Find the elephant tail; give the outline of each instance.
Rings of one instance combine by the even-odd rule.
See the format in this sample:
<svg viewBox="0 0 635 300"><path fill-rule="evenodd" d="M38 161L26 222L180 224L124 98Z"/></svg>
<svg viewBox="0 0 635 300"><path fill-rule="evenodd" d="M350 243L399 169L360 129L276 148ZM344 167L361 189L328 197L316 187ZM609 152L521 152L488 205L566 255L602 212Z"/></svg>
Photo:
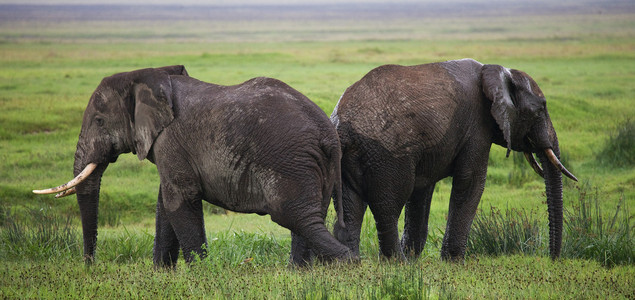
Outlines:
<svg viewBox="0 0 635 300"><path fill-rule="evenodd" d="M342 172L341 165L342 153L339 141L333 146L331 146L328 152L331 159L331 164L333 168L334 172L334 185L332 189L332 196L337 217L337 221L341 228L345 228L345 225L343 213L342 188Z"/></svg>

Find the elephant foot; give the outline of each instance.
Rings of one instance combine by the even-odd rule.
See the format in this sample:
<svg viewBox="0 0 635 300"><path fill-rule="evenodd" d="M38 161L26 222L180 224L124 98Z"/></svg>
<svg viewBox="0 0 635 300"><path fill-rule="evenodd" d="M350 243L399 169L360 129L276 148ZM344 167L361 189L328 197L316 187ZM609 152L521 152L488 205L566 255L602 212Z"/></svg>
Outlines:
<svg viewBox="0 0 635 300"><path fill-rule="evenodd" d="M380 255L380 260L383 261L393 263L406 263L409 261L404 254L400 252L401 253L389 256L384 255Z"/></svg>
<svg viewBox="0 0 635 300"><path fill-rule="evenodd" d="M359 259L360 254L359 249L359 235L356 237L352 234L347 231L347 229L342 229L338 227L335 227L333 232L336 239L345 246L349 248L351 252L351 257Z"/></svg>
<svg viewBox="0 0 635 300"><path fill-rule="evenodd" d="M292 253L290 256L288 268L293 269L301 269L309 267L315 263L326 265L337 264L351 264L349 263L357 264L361 262L359 255L355 255L349 249L341 253L342 254L323 256L325 255L319 255L310 250L307 251L311 254L308 256L297 256Z"/></svg>
<svg viewBox="0 0 635 300"><path fill-rule="evenodd" d="M86 266L92 266L94 264L95 260L94 256L92 255L87 255L87 254L83 256L83 260Z"/></svg>
<svg viewBox="0 0 635 300"><path fill-rule="evenodd" d="M442 251L441 254L441 258L442 260L447 262L454 263L463 264L464 262L464 256L463 254L459 255L452 255L446 251Z"/></svg>

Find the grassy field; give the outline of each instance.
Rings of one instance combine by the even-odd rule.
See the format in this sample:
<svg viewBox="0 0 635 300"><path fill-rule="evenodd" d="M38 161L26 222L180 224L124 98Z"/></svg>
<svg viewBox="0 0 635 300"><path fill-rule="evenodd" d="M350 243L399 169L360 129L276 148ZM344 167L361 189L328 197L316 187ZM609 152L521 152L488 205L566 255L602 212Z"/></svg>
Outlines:
<svg viewBox="0 0 635 300"><path fill-rule="evenodd" d="M614 9L569 7L573 9L551 15L542 11L521 14L522 8L510 7L501 15L481 15L417 13L418 6L390 9L387 16L377 17L383 7L372 7L355 14L356 5L342 9L265 8L261 18L231 17L257 15L250 9L207 12L156 7L144 12L138 6L115 18L107 14L118 8L54 8L1 6L0 13L0 260L0 298L156 298L161 297L268 298L635 298L635 260L633 236L635 193L635 13L628 2L614 1ZM484 222L497 211L519 210L537 224L538 245L535 252L492 257L473 249L463 265L440 262L439 253L451 185L447 179L437 185L430 217L431 232L423 257L414 263L380 261L372 216L368 213L363 228L361 264L318 266L305 270L288 269L289 231L258 215L214 214L215 208L206 205L206 224L211 257L187 267L181 263L175 272L154 271L151 262L158 177L154 166L147 161L139 162L134 155L123 155L106 172L102 180L97 264L87 269L81 262L81 238L77 205L73 197L62 199L33 195L30 190L61 184L72 177L73 156L84 109L92 92L104 76L140 68L184 64L192 77L219 84L235 84L259 75L280 78L309 97L329 115L342 92L371 69L386 63L416 64L468 57L525 71L536 80L547 97L548 108L559 137L564 163L581 181L565 181L564 199L568 217L564 258L553 263L546 254L546 209L543 182L518 157L505 158L505 149L493 145L486 188L480 206ZM606 243L624 245L620 261L610 246L587 258L570 254L576 249L597 249L597 237L576 235L577 228L595 227L594 235L613 236L614 231L627 231L623 241ZM160 16L173 16L163 23ZM143 16L138 21L125 16Z"/></svg>

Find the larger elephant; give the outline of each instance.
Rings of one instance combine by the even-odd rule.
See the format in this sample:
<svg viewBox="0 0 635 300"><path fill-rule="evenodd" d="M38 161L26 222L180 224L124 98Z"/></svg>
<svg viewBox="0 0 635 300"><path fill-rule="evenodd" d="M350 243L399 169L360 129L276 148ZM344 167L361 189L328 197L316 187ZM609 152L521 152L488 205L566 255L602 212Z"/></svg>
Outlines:
<svg viewBox="0 0 635 300"><path fill-rule="evenodd" d="M104 78L92 95L85 111L75 154L74 171L76 178L57 188L33 191L37 193L58 193L62 196L76 192L82 219L85 261L93 261L95 253L100 182L105 169L123 153L134 152L140 160L147 159L156 165L160 178L156 215L156 233L153 253L155 265L172 266L176 264L180 247L187 262L193 259L193 254L205 255L206 238L203 219L202 200L233 211L246 213L269 214L274 222L289 229L292 235L291 263L301 265L308 263L314 254L325 260L350 258L351 251L332 236L324 223L332 193L341 190L340 145L337 134L327 115L306 97L281 81L269 78L255 78L238 85L224 86L203 82L188 76L183 66L152 68L117 74Z"/></svg>
<svg viewBox="0 0 635 300"><path fill-rule="evenodd" d="M575 179L560 163L558 139L547 110L545 97L535 81L524 72L495 65L484 65L472 59L465 59L413 66L385 65L373 70L347 89L340 99L330 119L335 124L342 144L343 199L345 228L336 222L334 229L336 237L358 255L361 224L367 205L375 218L381 254L388 257L404 258L404 253L417 257L426 243L431 198L437 181L449 176L453 178L446 229L442 244L441 255L442 259L463 260L468 234L484 188L490 149L492 142L514 151L523 152L536 171L544 177L549 218L549 242L550 254L554 259L560 255L562 230L562 185L561 172ZM405 226L402 241L398 235L398 219L405 205ZM540 160L542 168L535 162L534 152Z"/></svg>

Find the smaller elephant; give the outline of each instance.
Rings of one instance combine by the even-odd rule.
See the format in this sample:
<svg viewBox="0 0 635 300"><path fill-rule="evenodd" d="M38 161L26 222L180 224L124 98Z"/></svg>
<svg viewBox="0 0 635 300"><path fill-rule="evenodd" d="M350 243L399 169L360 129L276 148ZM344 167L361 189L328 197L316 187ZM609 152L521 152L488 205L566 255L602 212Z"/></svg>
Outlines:
<svg viewBox="0 0 635 300"><path fill-rule="evenodd" d="M115 162L120 154L132 152L141 160L147 159L156 165L160 176L160 184L156 212L156 232L153 252L155 266L175 266L181 248L187 262L191 262L195 254L205 256L206 238L203 219L202 200L235 212L269 214L272 220L292 232L290 263L305 266L316 256L323 261L352 259L350 250L331 235L324 223L331 196L335 195L336 209L341 207L340 142L334 127L325 113L305 96L279 80L268 78L255 78L238 85L224 86L203 82L188 76L184 66L159 67L117 74L104 78L92 95L85 111L75 154L74 173L76 177L68 183L52 189L33 191L38 194L58 193L58 197L76 193L82 219L85 261L94 261L97 232L97 218L101 177L108 165Z"/></svg>
<svg viewBox="0 0 635 300"><path fill-rule="evenodd" d="M447 222L441 253L442 259L463 260L468 234L484 188L490 148L493 142L513 151L523 152L532 166L545 180L547 203L549 216L550 254L554 259L560 255L563 216L561 172L572 179L578 180L560 164L558 139L547 110L545 97L535 81L526 73L496 65L485 65L471 59L464 59L413 66L385 65L374 69L347 89L340 99L331 117L342 142L343 201L345 229L337 221L333 230L337 238L358 254L361 225L366 207L370 207L376 222L381 253L385 256L405 259L404 253L418 257L426 242L431 199L436 182L448 176L453 177ZM397 224L405 205L405 226L402 241L399 240ZM536 163L534 153L538 156L543 168Z"/></svg>

